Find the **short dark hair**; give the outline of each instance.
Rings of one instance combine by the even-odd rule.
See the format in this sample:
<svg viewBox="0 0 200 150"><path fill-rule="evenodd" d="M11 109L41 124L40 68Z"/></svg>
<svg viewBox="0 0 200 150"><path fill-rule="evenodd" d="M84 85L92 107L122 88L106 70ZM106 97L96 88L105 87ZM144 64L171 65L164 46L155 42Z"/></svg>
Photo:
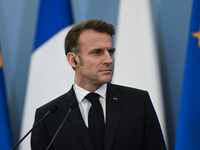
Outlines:
<svg viewBox="0 0 200 150"><path fill-rule="evenodd" d="M115 29L113 25L104 21L105 20L99 19L90 19L84 22L80 22L82 23L78 24L71 29L68 33L65 38L65 52L66 56L69 52L73 52L79 56L80 59L81 57L81 53L78 44L78 40L80 35L84 30L88 29L92 29L98 32L102 32L111 35L112 38L115 33Z"/></svg>

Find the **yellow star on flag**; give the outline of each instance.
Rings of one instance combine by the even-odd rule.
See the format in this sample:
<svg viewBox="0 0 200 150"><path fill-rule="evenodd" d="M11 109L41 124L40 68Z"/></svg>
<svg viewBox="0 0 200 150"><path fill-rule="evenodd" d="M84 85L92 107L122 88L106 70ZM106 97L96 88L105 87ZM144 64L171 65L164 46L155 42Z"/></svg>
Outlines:
<svg viewBox="0 0 200 150"><path fill-rule="evenodd" d="M196 38L198 38L198 46L200 49L200 30L197 32L192 33L192 36Z"/></svg>
<svg viewBox="0 0 200 150"><path fill-rule="evenodd" d="M1 69L3 65L2 61L1 52L0 54L0 67Z"/></svg>

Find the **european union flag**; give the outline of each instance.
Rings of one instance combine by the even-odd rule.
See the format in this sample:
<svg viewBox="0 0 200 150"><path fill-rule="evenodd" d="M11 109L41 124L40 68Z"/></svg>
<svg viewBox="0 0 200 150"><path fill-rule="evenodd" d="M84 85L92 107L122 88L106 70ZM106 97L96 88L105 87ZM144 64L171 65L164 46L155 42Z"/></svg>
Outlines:
<svg viewBox="0 0 200 150"><path fill-rule="evenodd" d="M4 81L2 67L3 66L2 63L1 51L0 54L0 149L5 150L10 150L12 147L12 143L13 145L12 141L11 132L9 116L8 114L8 110L6 98L6 94L4 85Z"/></svg>
<svg viewBox="0 0 200 150"><path fill-rule="evenodd" d="M176 142L175 149L178 150L200 150L200 1L198 0L194 0L191 21L190 31L189 36L189 40L187 54L185 67L185 71L183 85L181 101L179 119L177 129Z"/></svg>

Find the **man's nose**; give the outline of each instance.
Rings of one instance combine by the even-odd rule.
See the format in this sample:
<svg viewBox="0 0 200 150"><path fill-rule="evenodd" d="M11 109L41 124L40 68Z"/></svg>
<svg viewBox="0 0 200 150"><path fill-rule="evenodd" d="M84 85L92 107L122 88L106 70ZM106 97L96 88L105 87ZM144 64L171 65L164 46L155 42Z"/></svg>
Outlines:
<svg viewBox="0 0 200 150"><path fill-rule="evenodd" d="M109 64L113 63L113 56L114 58L113 54L110 54L107 50L104 54L104 58L103 63L105 64Z"/></svg>

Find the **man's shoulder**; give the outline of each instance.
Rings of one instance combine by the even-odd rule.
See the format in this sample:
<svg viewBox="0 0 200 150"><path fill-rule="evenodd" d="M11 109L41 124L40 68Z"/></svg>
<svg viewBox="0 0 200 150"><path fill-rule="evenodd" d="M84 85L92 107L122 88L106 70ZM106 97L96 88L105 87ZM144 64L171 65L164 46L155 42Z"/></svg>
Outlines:
<svg viewBox="0 0 200 150"><path fill-rule="evenodd" d="M72 92L72 89L69 90L69 91L51 100L47 103L43 105L40 107L39 108L39 109L47 111L45 110L47 110L53 106L54 105L58 105L58 106L62 105L66 102L69 101L71 92Z"/></svg>
<svg viewBox="0 0 200 150"><path fill-rule="evenodd" d="M141 104L145 104L143 103L147 100L150 100L150 97L148 92L144 90L140 89L127 86L120 85L114 84L110 84L110 88L109 89L113 89L114 93L119 94L119 95L123 101L124 103L124 101L128 101L128 104L133 104L133 103L138 105ZM111 94L110 90L108 92L108 94Z"/></svg>
<svg viewBox="0 0 200 150"><path fill-rule="evenodd" d="M141 93L148 93L146 92L148 91L144 90L138 88L127 86L116 84L114 84L110 83L109 85L116 91L132 92Z"/></svg>

